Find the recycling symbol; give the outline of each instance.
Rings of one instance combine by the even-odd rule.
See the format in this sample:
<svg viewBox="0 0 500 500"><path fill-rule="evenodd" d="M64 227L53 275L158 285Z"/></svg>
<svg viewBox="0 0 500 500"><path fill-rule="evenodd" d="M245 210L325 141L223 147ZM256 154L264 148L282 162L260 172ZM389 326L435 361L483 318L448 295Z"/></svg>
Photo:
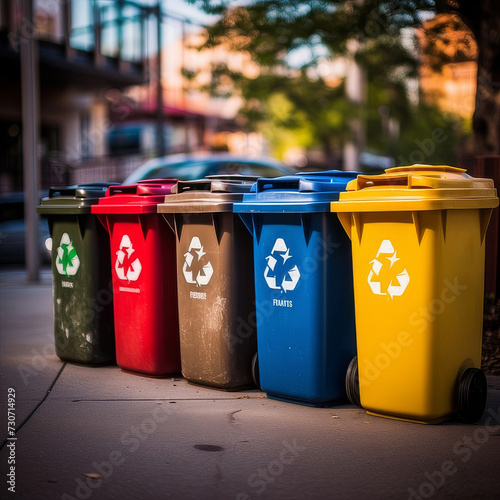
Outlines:
<svg viewBox="0 0 500 500"><path fill-rule="evenodd" d="M187 251L184 255L185 261L182 270L187 283L194 284L201 286L208 284L213 274L213 268L210 262L206 262L206 258L202 260L202 259L206 254L200 240L196 235L191 240Z"/></svg>
<svg viewBox="0 0 500 500"><path fill-rule="evenodd" d="M61 275L65 275L66 277L73 276L77 273L80 265L80 261L69 235L67 233L63 233L60 241L60 245L57 249L57 256L55 264L58 271Z"/></svg>
<svg viewBox="0 0 500 500"><path fill-rule="evenodd" d="M294 290L300 278L300 273L297 265L291 266L291 262L286 262L293 257L290 254L290 250L286 245L285 241L281 238L277 238L275 242L270 255L266 257L267 263L264 273L264 277L269 288L278 290L280 289L285 292Z"/></svg>
<svg viewBox="0 0 500 500"><path fill-rule="evenodd" d="M397 250L396 252L390 240L383 240L379 248L375 259L369 263L373 265L368 275L368 284L375 295L389 295L392 300L396 296L402 296L409 284L410 278L406 268L390 280L389 284L383 292L382 289L382 284L380 280L380 274L382 270L388 264L384 259L389 260L389 270L393 267L396 262L400 260L397 256ZM384 258L380 256L384 254Z"/></svg>
<svg viewBox="0 0 500 500"><path fill-rule="evenodd" d="M115 270L120 280L135 281L138 279L142 269L142 266L134 248L128 235L123 235L119 246L119 250L116 252L117 258L115 264Z"/></svg>

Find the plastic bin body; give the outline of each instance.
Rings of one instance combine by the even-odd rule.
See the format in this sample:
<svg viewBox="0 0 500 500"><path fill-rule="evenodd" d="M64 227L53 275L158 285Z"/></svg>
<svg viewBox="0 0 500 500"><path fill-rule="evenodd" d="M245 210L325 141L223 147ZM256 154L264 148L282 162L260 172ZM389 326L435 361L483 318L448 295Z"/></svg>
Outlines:
<svg viewBox="0 0 500 500"><path fill-rule="evenodd" d="M327 406L345 397L345 378L347 366L355 353L355 325L350 243L336 216L329 213L330 201L338 198L338 194L357 173L332 172L274 179L259 179L255 192L245 196L242 203L235 204L235 208L253 234L256 296L258 349L260 384L269 397L316 406Z"/></svg>
<svg viewBox="0 0 500 500"><path fill-rule="evenodd" d="M457 412L457 381L466 368L481 366L484 262L484 238L492 208L498 203L492 183L484 179L474 179L463 175L463 170L446 167L413 166L390 169L380 176L361 176L347 187L352 191L340 195L340 201L331 204L352 240L359 380L361 404L369 413L425 423L435 423L448 418Z"/></svg>
<svg viewBox="0 0 500 500"><path fill-rule="evenodd" d="M179 326L182 374L189 382L226 390L238 390L252 385L251 363L256 350L254 285L253 278L253 253L251 237L240 219L232 214L232 204L241 199L244 191L248 191L255 180L240 176L214 176L209 179L177 183L177 194L167 197L164 204L158 205L158 210L170 224L177 237L177 269L179 312Z"/></svg>
<svg viewBox="0 0 500 500"><path fill-rule="evenodd" d="M152 180L129 186L111 187L106 196L93 209L109 233L112 276L115 310L116 352L117 363L123 370L155 377L160 377L180 372L175 255L175 238L166 223L156 212L157 205L170 192L176 181L172 180Z"/></svg>
<svg viewBox="0 0 500 500"><path fill-rule="evenodd" d="M49 198L43 200L37 211L47 216L52 243L52 264L55 344L56 354L61 360L94 365L113 363L115 359L115 346L113 316L113 297L111 279L109 249L109 238L96 217L91 214L91 208L105 192L109 185L102 184L83 185L49 189Z"/></svg>

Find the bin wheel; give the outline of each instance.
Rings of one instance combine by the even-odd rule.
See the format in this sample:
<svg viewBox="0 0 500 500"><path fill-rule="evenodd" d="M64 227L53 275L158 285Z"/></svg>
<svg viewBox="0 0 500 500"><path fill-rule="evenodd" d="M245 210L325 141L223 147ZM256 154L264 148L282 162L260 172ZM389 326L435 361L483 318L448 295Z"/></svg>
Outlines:
<svg viewBox="0 0 500 500"><path fill-rule="evenodd" d="M458 416L463 422L471 424L477 422L481 417L486 406L487 394L487 382L486 377L483 371L477 368L470 367L465 370L459 379L458 388L458 405L459 409Z"/></svg>
<svg viewBox="0 0 500 500"><path fill-rule="evenodd" d="M258 353L255 353L254 357L253 358L251 367L252 375L253 380L255 385L260 389L260 379L259 368Z"/></svg>
<svg viewBox="0 0 500 500"><path fill-rule="evenodd" d="M357 406L361 406L359 384L358 365L357 356L355 356L349 364L346 375L346 379L345 383L347 396L349 400L352 404Z"/></svg>

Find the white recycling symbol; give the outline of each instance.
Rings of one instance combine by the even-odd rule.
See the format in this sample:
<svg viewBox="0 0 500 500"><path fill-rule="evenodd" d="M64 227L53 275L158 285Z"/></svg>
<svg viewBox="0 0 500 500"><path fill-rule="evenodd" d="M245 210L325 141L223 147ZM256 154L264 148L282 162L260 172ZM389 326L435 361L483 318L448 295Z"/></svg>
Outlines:
<svg viewBox="0 0 500 500"><path fill-rule="evenodd" d="M264 277L269 288L278 290L280 289L285 292L294 290L300 278L300 272L296 264L288 270L286 263L292 256L289 247L288 249L283 238L277 238L275 242L270 255L266 257L267 263L264 273Z"/></svg>
<svg viewBox="0 0 500 500"><path fill-rule="evenodd" d="M63 233L60 241L60 245L57 249L57 255L55 263L56 268L61 275L65 275L66 277L73 276L77 273L80 265L80 261L72 242L68 234L69 233Z"/></svg>
<svg viewBox="0 0 500 500"><path fill-rule="evenodd" d="M194 284L201 286L208 284L213 274L213 268L210 262L208 262L202 266L199 264L203 256L206 255L200 240L196 235L191 240L187 251L184 255L185 259L182 270L187 283ZM196 268L199 271L196 273Z"/></svg>
<svg viewBox="0 0 500 500"><path fill-rule="evenodd" d="M142 270L142 266L139 259L136 254L129 236L124 234L119 245L119 249L116 253L117 257L115 264L115 271L120 279L129 281L137 281Z"/></svg>
<svg viewBox="0 0 500 500"><path fill-rule="evenodd" d="M391 255L383 257L390 262L389 270L400 258L397 257L397 251L395 251L391 241L389 240L383 240L379 248L375 259L370 262L372 266L367 279L369 285L374 294L379 295L389 295L392 299L396 296L401 296L405 291L410 281L410 277L405 267L403 271L396 275L396 279L391 279L386 291L381 291L381 283L377 279L383 266L388 264L384 261L378 260L381 254Z"/></svg>

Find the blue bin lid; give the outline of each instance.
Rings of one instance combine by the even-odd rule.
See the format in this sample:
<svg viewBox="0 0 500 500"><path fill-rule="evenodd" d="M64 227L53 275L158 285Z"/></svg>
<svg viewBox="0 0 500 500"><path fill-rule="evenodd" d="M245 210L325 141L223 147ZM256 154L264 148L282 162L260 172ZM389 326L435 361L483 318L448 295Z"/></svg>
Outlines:
<svg viewBox="0 0 500 500"><path fill-rule="evenodd" d="M234 204L233 209L235 213L279 213L330 212L330 202L338 200L340 192L344 192L348 182L356 178L359 172L330 170L330 171L298 173L294 175L275 178L259 178L252 188L251 192L244 195L242 201Z"/></svg>

